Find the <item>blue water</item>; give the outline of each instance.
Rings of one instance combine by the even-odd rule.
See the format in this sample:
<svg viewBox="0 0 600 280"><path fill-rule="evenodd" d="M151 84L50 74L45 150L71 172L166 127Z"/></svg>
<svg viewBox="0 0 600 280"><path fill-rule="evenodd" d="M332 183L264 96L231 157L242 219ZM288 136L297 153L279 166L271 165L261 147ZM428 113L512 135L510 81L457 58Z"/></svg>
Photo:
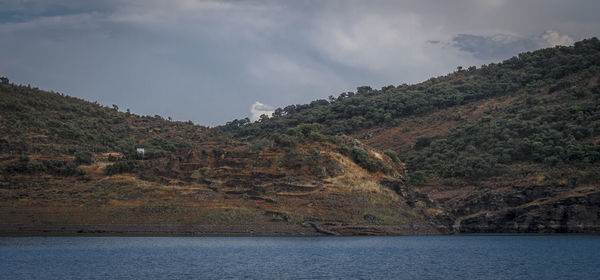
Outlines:
<svg viewBox="0 0 600 280"><path fill-rule="evenodd" d="M479 236L383 237L262 238L258 237L233 237L212 238L204 237L48 237L0 238L0 279L600 279L600 236L562 235L541 236L519 235L504 235L496 236L485 235Z"/></svg>

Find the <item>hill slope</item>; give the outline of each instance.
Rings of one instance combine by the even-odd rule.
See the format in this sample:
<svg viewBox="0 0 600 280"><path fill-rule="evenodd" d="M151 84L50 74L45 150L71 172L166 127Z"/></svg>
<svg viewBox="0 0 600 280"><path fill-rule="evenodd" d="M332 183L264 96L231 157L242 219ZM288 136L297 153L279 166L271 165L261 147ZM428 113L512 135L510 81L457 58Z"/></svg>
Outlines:
<svg viewBox="0 0 600 280"><path fill-rule="evenodd" d="M252 124L237 120L227 124L221 128L243 137L259 138L273 131L285 131L287 127L309 123L322 125L324 131L333 134L348 134L375 148L394 150L407 167L409 181L420 191L427 194L453 217L455 222L449 226L466 231L575 231L598 230L598 187L600 180L600 88L598 81L600 70L600 42L595 38L575 43L573 47L557 47L521 54L498 64L485 65L480 68L472 67L414 85L387 86L379 90L363 87L358 88L356 93L342 93L339 97L316 101L306 105L293 105L276 111L276 116Z"/></svg>
<svg viewBox="0 0 600 280"><path fill-rule="evenodd" d="M11 84L5 78L0 86L0 176L0 232L15 233L48 231L56 233L95 232L150 234L348 234L437 233L437 229L428 222L426 204L416 206L419 197L404 184L404 165L347 137L326 137L313 126L301 126L273 140L237 141L219 131L187 123L167 121L159 117L139 116L67 96ZM136 152L143 147L144 153Z"/></svg>
<svg viewBox="0 0 600 280"><path fill-rule="evenodd" d="M5 78L0 85L0 200L3 232L23 232L28 230L83 231L213 234L398 234L466 232L600 232L600 104L600 42L594 38L578 42L573 47L558 47L525 53L501 63L469 68L413 85L388 86L378 90L365 87L324 100L277 109L273 117L251 123L246 119L233 121L214 129L165 120L160 117L139 116L67 96L11 84Z"/></svg>

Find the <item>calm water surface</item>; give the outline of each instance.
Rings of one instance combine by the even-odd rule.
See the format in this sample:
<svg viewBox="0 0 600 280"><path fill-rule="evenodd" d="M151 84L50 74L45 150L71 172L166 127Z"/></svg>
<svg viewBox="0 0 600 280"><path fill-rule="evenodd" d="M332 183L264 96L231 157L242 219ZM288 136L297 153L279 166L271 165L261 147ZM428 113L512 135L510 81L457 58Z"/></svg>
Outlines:
<svg viewBox="0 0 600 280"><path fill-rule="evenodd" d="M554 235L550 236L510 235L492 236L478 236L384 237L261 238L257 237L238 238L228 237L217 238L197 237L46 237L0 238L0 279L600 279L600 236Z"/></svg>

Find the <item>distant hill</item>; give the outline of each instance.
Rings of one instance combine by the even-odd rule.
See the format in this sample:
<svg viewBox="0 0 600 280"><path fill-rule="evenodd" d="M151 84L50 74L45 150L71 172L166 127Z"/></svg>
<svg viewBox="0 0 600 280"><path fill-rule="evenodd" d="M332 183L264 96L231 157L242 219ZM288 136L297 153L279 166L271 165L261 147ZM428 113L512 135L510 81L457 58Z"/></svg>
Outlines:
<svg viewBox="0 0 600 280"><path fill-rule="evenodd" d="M556 47L521 54L501 63L467 68L414 85L387 86L377 90L366 87L302 105L292 105L275 110L274 117L262 117L259 121L235 120L211 129L186 122L173 122L157 116L139 116L60 94L12 84L4 77L0 86L0 202L0 214L9 232L18 224L55 226L79 224L129 224L220 225L224 226L263 225L271 230L284 226L310 234L400 234L466 232L600 232L600 76L600 42L593 38L578 42L570 47Z"/></svg>

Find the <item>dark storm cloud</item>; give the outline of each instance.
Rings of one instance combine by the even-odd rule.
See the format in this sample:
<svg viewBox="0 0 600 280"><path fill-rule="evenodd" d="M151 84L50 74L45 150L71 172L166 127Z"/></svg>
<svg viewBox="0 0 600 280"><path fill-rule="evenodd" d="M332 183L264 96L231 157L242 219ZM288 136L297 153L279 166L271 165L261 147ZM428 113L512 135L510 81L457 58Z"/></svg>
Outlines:
<svg viewBox="0 0 600 280"><path fill-rule="evenodd" d="M600 6L596 1L533 0L529 1L494 0L425 1L246 1L152 0L136 1L116 0L98 1L62 0L52 1L30 0L0 0L0 75L9 77L12 81L63 92L107 105L116 104L137 113L168 116L178 119L213 125L248 116L292 103L304 103L366 85L379 87L391 84L412 83L452 71L458 65L478 65L510 57L521 51L560 44L598 35L600 23L596 13Z"/></svg>
<svg viewBox="0 0 600 280"><path fill-rule="evenodd" d="M70 0L36 1L28 0L5 0L0 2L0 23L21 22L26 22L41 17L52 17L95 12L108 12L115 2L111 1L92 1Z"/></svg>

